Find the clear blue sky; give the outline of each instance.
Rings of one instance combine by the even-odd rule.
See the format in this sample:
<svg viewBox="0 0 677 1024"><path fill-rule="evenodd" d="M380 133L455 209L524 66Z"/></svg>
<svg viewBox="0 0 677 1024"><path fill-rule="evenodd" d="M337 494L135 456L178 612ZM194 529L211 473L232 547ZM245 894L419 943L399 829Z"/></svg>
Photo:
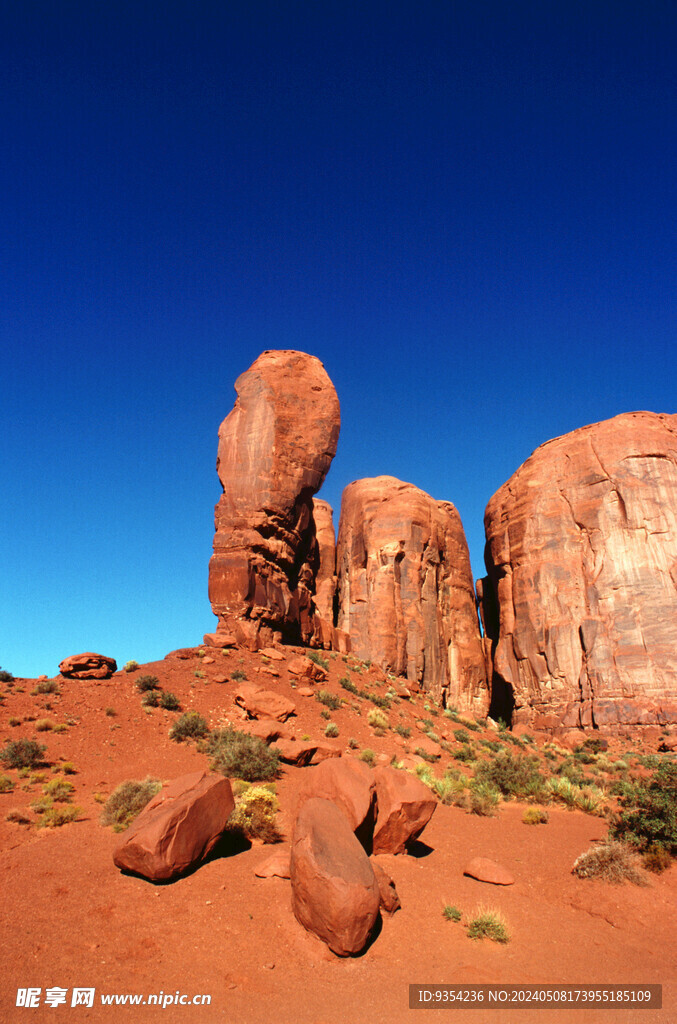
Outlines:
<svg viewBox="0 0 677 1024"><path fill-rule="evenodd" d="M2 440L0 450L0 665L18 675L55 674L60 658L86 649L141 662L195 643L216 624L207 599L207 567L220 488L215 471L217 428L234 403L233 380L266 348L297 348L322 359L341 399L343 423L338 453L322 493L338 512L343 486L363 476L391 473L457 505L465 524L475 575L483 574L483 514L488 499L541 442L579 426L634 409L677 411L677 249L677 9L674 2L608 0L387 0L127 2L20 0L0 13Z"/></svg>

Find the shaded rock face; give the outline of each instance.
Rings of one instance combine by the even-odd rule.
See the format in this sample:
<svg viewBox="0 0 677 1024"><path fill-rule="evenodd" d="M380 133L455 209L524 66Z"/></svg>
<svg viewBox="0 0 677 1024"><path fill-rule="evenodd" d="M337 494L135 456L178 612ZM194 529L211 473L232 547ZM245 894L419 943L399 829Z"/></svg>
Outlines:
<svg viewBox="0 0 677 1024"><path fill-rule="evenodd" d="M437 803L429 788L415 776L391 767L381 767L374 770L376 785L378 812L373 838L373 853L405 853L406 845L417 838L422 832L434 813Z"/></svg>
<svg viewBox="0 0 677 1024"><path fill-rule="evenodd" d="M86 652L82 654L70 656L62 661L59 665L59 673L65 677L80 679L107 679L118 669L115 659L92 652Z"/></svg>
<svg viewBox="0 0 677 1024"><path fill-rule="evenodd" d="M300 924L323 940L336 955L348 956L360 953L368 942L378 919L381 899L379 887L369 858L355 836L347 819L337 805L330 801L314 797L302 805L294 826L290 863L293 911Z"/></svg>
<svg viewBox="0 0 677 1024"><path fill-rule="evenodd" d="M677 416L637 412L579 429L541 446L490 500L485 514L487 578L483 581L483 619L492 643L494 669L492 714L546 728L660 723L677 718Z"/></svg>
<svg viewBox="0 0 677 1024"><path fill-rule="evenodd" d="M233 410L220 426L217 469L224 492L216 507L214 549L209 568L209 598L220 623L216 635L232 631L228 626L235 621L252 636L264 629L264 639L272 633L291 641L309 643L313 634L315 576L321 563L311 500L322 484L336 451L340 425L338 395L318 358L293 350L264 352L236 382L237 399Z"/></svg>
<svg viewBox="0 0 677 1024"><path fill-rule="evenodd" d="M215 846L223 832L234 807L234 801L230 782L225 778L203 772L196 772L176 779L151 800L125 834L124 840L114 853L114 862L118 868L140 875L151 881L168 881L183 874L203 861Z"/></svg>
<svg viewBox="0 0 677 1024"><path fill-rule="evenodd" d="M338 585L338 628L350 635L352 653L375 662L383 668L420 685L438 699L445 697L466 709L486 712L488 705L486 673L467 544L458 512L451 503L437 501L413 485L385 476L352 482L343 493L337 553Z"/></svg>

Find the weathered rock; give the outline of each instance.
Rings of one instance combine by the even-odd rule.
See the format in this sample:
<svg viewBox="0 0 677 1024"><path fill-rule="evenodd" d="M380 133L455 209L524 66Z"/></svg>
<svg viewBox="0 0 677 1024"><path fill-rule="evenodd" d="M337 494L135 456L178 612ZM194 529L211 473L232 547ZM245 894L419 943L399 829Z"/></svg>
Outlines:
<svg viewBox="0 0 677 1024"><path fill-rule="evenodd" d="M118 669L115 659L99 654L91 652L86 653L70 656L62 661L59 665L59 671L62 676L77 679L107 679Z"/></svg>
<svg viewBox="0 0 677 1024"><path fill-rule="evenodd" d="M247 714L253 718L262 719L272 719L278 722L284 722L295 713L295 704L283 695L274 691L266 690L252 683L241 683L238 687L235 697L235 702L246 710Z"/></svg>
<svg viewBox="0 0 677 1024"><path fill-rule="evenodd" d="M476 857L471 860L464 870L463 874L485 883L505 886L514 884L515 879L509 871L496 862L488 858Z"/></svg>
<svg viewBox="0 0 677 1024"><path fill-rule="evenodd" d="M341 750L336 747L316 741L299 741L292 739L280 739L274 744L280 755L280 761L302 767L318 764L328 759L341 757Z"/></svg>
<svg viewBox="0 0 677 1024"><path fill-rule="evenodd" d="M334 802L312 797L302 805L294 826L290 865L293 912L301 925L322 939L335 954L342 956L355 955L362 951L370 938L379 915L380 893L372 866L363 848L355 837L345 816Z"/></svg>
<svg viewBox="0 0 677 1024"><path fill-rule="evenodd" d="M261 656L273 661L285 661L285 655L281 652L275 648L266 647L268 648L262 648L259 652Z"/></svg>
<svg viewBox="0 0 677 1024"><path fill-rule="evenodd" d="M321 363L315 357L292 351L267 351L236 381L237 400L234 408L220 427L217 469L224 492L216 508L214 550L209 569L209 597L219 622L215 637L221 632L236 633L235 621L253 642L262 630L265 639L281 636L291 642L309 642L313 634L315 576L320 562L311 499L322 484L336 450L340 424L339 402L334 388Z"/></svg>
<svg viewBox="0 0 677 1024"><path fill-rule="evenodd" d="M452 503L436 501L413 485L385 476L353 482L343 492L337 558L339 597L338 628L350 634L352 652L360 659L373 661L386 670L422 686L438 699L446 695L455 705L485 713L488 707L486 673L467 544L459 516Z"/></svg>
<svg viewBox="0 0 677 1024"><path fill-rule="evenodd" d="M485 513L487 577L483 582L483 618L493 645L493 716L545 728L661 723L677 717L677 417L639 411L587 426L542 445L492 498Z"/></svg>
<svg viewBox="0 0 677 1024"><path fill-rule="evenodd" d="M114 862L118 868L140 875L152 881L166 881L179 876L202 862L216 845L224 830L234 805L230 782L225 778L202 771L183 776L175 780L153 798L126 832L122 844L114 851Z"/></svg>
<svg viewBox="0 0 677 1024"><path fill-rule="evenodd" d="M390 915L394 914L399 909L401 909L401 902L394 881L381 865L376 860L372 859L371 863L377 882L379 889L381 909Z"/></svg>
<svg viewBox="0 0 677 1024"><path fill-rule="evenodd" d="M371 851L376 812L376 784L374 774L366 764L354 757L344 756L337 760L326 761L307 773L300 791L297 805L299 809L306 800L316 797L332 801L342 810L353 831L367 851Z"/></svg>
<svg viewBox="0 0 677 1024"><path fill-rule="evenodd" d="M267 743L271 743L281 739L289 740L292 739L292 733L289 727L276 720L269 718L263 718L245 722L241 725L243 730Z"/></svg>
<svg viewBox="0 0 677 1024"><path fill-rule="evenodd" d="M374 770L378 810L373 839L373 853L403 853L408 843L418 838L434 813L437 803L430 790L417 778L407 772L388 767L379 767Z"/></svg>
<svg viewBox="0 0 677 1024"><path fill-rule="evenodd" d="M288 879L290 878L290 851L288 847L278 849L264 860L254 871L255 875L262 878L277 877Z"/></svg>

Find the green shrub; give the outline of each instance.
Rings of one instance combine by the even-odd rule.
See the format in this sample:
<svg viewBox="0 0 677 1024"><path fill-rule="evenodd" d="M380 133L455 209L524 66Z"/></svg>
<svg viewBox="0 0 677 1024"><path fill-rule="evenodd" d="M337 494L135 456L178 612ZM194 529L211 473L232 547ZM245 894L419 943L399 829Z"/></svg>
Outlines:
<svg viewBox="0 0 677 1024"><path fill-rule="evenodd" d="M530 807L524 810L522 818L523 823L530 825L543 824L548 823L549 819L548 813L544 808Z"/></svg>
<svg viewBox="0 0 677 1024"><path fill-rule="evenodd" d="M160 692L157 690L150 690L145 692L141 702L143 707L159 707L160 703Z"/></svg>
<svg viewBox="0 0 677 1024"><path fill-rule="evenodd" d="M20 726L22 722L21 718L17 717L9 717L8 723L10 727L15 727Z"/></svg>
<svg viewBox="0 0 677 1024"><path fill-rule="evenodd" d="M652 844L643 855L642 859L645 869L654 873L661 873L671 866L672 862L672 857L665 849L657 844Z"/></svg>
<svg viewBox="0 0 677 1024"><path fill-rule="evenodd" d="M127 828L149 802L161 789L161 784L159 780L148 777L143 781L129 780L122 783L115 789L106 802L100 818L101 824L105 826L112 826L114 832L120 832Z"/></svg>
<svg viewBox="0 0 677 1024"><path fill-rule="evenodd" d="M399 735L404 738L408 738L411 734L411 727L407 726L406 727L399 723L394 726L394 731Z"/></svg>
<svg viewBox="0 0 677 1024"><path fill-rule="evenodd" d="M340 686L346 690L354 694L358 694L358 688L348 677L344 676L338 680Z"/></svg>
<svg viewBox="0 0 677 1024"><path fill-rule="evenodd" d="M386 730L389 724L386 716L379 709L375 708L368 712L367 720L370 726L377 730Z"/></svg>
<svg viewBox="0 0 677 1024"><path fill-rule="evenodd" d="M231 675L231 680L237 682L243 681L247 680L246 672L242 669L235 669Z"/></svg>
<svg viewBox="0 0 677 1024"><path fill-rule="evenodd" d="M9 672L5 670L0 669L0 682L12 682L14 679L13 675Z"/></svg>
<svg viewBox="0 0 677 1024"><path fill-rule="evenodd" d="M209 732L209 727L207 721L197 711L189 711L183 713L177 720L172 727L169 734L170 738L178 742L189 739L206 737Z"/></svg>
<svg viewBox="0 0 677 1024"><path fill-rule="evenodd" d="M468 797L469 808L470 812L479 816L493 816L500 800L500 792L491 782L479 780L474 777L469 784Z"/></svg>
<svg viewBox="0 0 677 1024"><path fill-rule="evenodd" d="M677 761L663 761L649 780L636 783L631 792L618 798L622 809L612 822L610 832L614 838L622 839L642 850L654 845L659 846L671 854L677 854Z"/></svg>
<svg viewBox="0 0 677 1024"><path fill-rule="evenodd" d="M129 660L124 666L124 672L130 673L138 669L140 664L134 660Z"/></svg>
<svg viewBox="0 0 677 1024"><path fill-rule="evenodd" d="M309 660L310 660L315 664L326 670L330 667L327 659L323 658L318 651L311 650L311 651L306 652Z"/></svg>
<svg viewBox="0 0 677 1024"><path fill-rule="evenodd" d="M38 828L53 827L60 827L77 819L82 812L82 808L74 805L66 806L62 806L56 807L50 807L45 810L37 825Z"/></svg>
<svg viewBox="0 0 677 1024"><path fill-rule="evenodd" d="M430 763L434 763L439 759L439 755L434 754L428 752L421 747L417 747L414 751L415 755L421 758L425 761Z"/></svg>
<svg viewBox="0 0 677 1024"><path fill-rule="evenodd" d="M59 778L55 778L43 786L43 792L47 797L56 802L70 802L75 788L73 784L64 779Z"/></svg>
<svg viewBox="0 0 677 1024"><path fill-rule="evenodd" d="M322 704L331 710L338 710L342 705L342 700L339 696L335 695L328 691L324 690L319 690L316 694L316 699Z"/></svg>
<svg viewBox="0 0 677 1024"><path fill-rule="evenodd" d="M455 759L463 763L467 763L475 761L477 756L473 747L470 744L462 746L453 752L453 755Z"/></svg>
<svg viewBox="0 0 677 1024"><path fill-rule="evenodd" d="M0 760L4 761L7 768L32 768L42 763L43 757L46 747L28 739L21 739L8 742L0 755Z"/></svg>
<svg viewBox="0 0 677 1024"><path fill-rule="evenodd" d="M4 774L0 774L0 793L5 793L10 792L14 789L14 784L11 778Z"/></svg>
<svg viewBox="0 0 677 1024"><path fill-rule="evenodd" d="M464 729L460 728L453 731L453 735L458 742L464 744L469 743L470 739L469 733Z"/></svg>
<svg viewBox="0 0 677 1024"><path fill-rule="evenodd" d="M473 939L489 938L493 941L504 944L509 941L509 935L506 924L501 914L497 911L489 909L480 909L467 925L468 936Z"/></svg>
<svg viewBox="0 0 677 1024"><path fill-rule="evenodd" d="M339 729L337 725L333 722L329 722L325 729L325 736L329 738L333 738L338 737L339 733Z"/></svg>
<svg viewBox="0 0 677 1024"><path fill-rule="evenodd" d="M235 798L235 807L229 818L227 825L227 831L240 833L249 840L258 839L266 843L276 843L283 839L276 822L276 816L279 806L275 793L265 786L252 786L240 791Z"/></svg>
<svg viewBox="0 0 677 1024"><path fill-rule="evenodd" d="M210 767L227 777L240 779L251 782L273 779L277 775L279 767L279 754L275 748L269 748L262 740L249 734L230 728L213 732L208 739L205 749L210 758Z"/></svg>
<svg viewBox="0 0 677 1024"><path fill-rule="evenodd" d="M350 737L348 741L348 746L349 748L354 750L359 748L359 743L354 737Z"/></svg>
<svg viewBox="0 0 677 1024"><path fill-rule="evenodd" d="M110 706L105 709L105 715L109 717L115 717L117 713L116 714L116 710L112 707Z"/></svg>
<svg viewBox="0 0 677 1024"><path fill-rule="evenodd" d="M526 798L535 796L543 790L544 780L538 768L538 758L521 756L513 756L509 751L500 751L491 759L477 765L475 776L478 781L485 781L490 783L494 786L505 796Z"/></svg>
<svg viewBox="0 0 677 1024"><path fill-rule="evenodd" d="M371 767L374 764L376 756L374 751L370 748L366 748L360 752L360 759L366 763Z"/></svg>
<svg viewBox="0 0 677 1024"><path fill-rule="evenodd" d="M37 732L43 732L50 731L54 728L54 724L51 719L44 718L40 718L35 723L35 728Z"/></svg>
<svg viewBox="0 0 677 1024"><path fill-rule="evenodd" d="M175 711L179 711L181 706L177 697L173 693L164 691L160 695L159 701L160 707L166 710Z"/></svg>
<svg viewBox="0 0 677 1024"><path fill-rule="evenodd" d="M376 693L361 690L360 695L374 704L379 708L387 710L391 707L391 701L388 697L380 695Z"/></svg>
<svg viewBox="0 0 677 1024"><path fill-rule="evenodd" d="M139 692L146 692L158 689L160 684L158 678L152 675L144 675L137 678L136 682L136 686Z"/></svg>
<svg viewBox="0 0 677 1024"><path fill-rule="evenodd" d="M457 922L461 920L462 915L460 910L456 906L448 905L444 905L442 913L446 920Z"/></svg>
<svg viewBox="0 0 677 1024"><path fill-rule="evenodd" d="M35 688L31 691L31 695L48 694L48 693L59 694L60 692L58 685L54 680L45 680L38 682Z"/></svg>
<svg viewBox="0 0 677 1024"><path fill-rule="evenodd" d="M608 840L592 847L576 859L572 868L572 873L581 878L595 878L610 882L617 883L627 880L637 885L643 885L647 883L640 869L638 857L627 844L619 841Z"/></svg>

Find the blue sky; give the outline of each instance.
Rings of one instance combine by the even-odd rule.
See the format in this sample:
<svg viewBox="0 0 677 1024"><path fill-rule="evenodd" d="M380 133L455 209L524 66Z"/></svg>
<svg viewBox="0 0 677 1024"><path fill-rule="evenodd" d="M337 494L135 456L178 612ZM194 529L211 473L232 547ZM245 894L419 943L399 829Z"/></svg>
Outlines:
<svg viewBox="0 0 677 1024"><path fill-rule="evenodd" d="M342 402L339 450L322 492L338 514L343 486L360 477L391 473L457 505L465 525L475 575L483 573L483 514L488 499L540 443L584 424L636 409L676 412L677 10L672 2L436 0L143 3L27 0L0 13L1 222L0 327L3 392L0 458L0 665L18 675L54 674L62 657L88 649L141 662L198 642L215 624L207 598L207 567L220 488L215 470L218 425L232 407L234 379L266 348L297 348L322 359Z"/></svg>

